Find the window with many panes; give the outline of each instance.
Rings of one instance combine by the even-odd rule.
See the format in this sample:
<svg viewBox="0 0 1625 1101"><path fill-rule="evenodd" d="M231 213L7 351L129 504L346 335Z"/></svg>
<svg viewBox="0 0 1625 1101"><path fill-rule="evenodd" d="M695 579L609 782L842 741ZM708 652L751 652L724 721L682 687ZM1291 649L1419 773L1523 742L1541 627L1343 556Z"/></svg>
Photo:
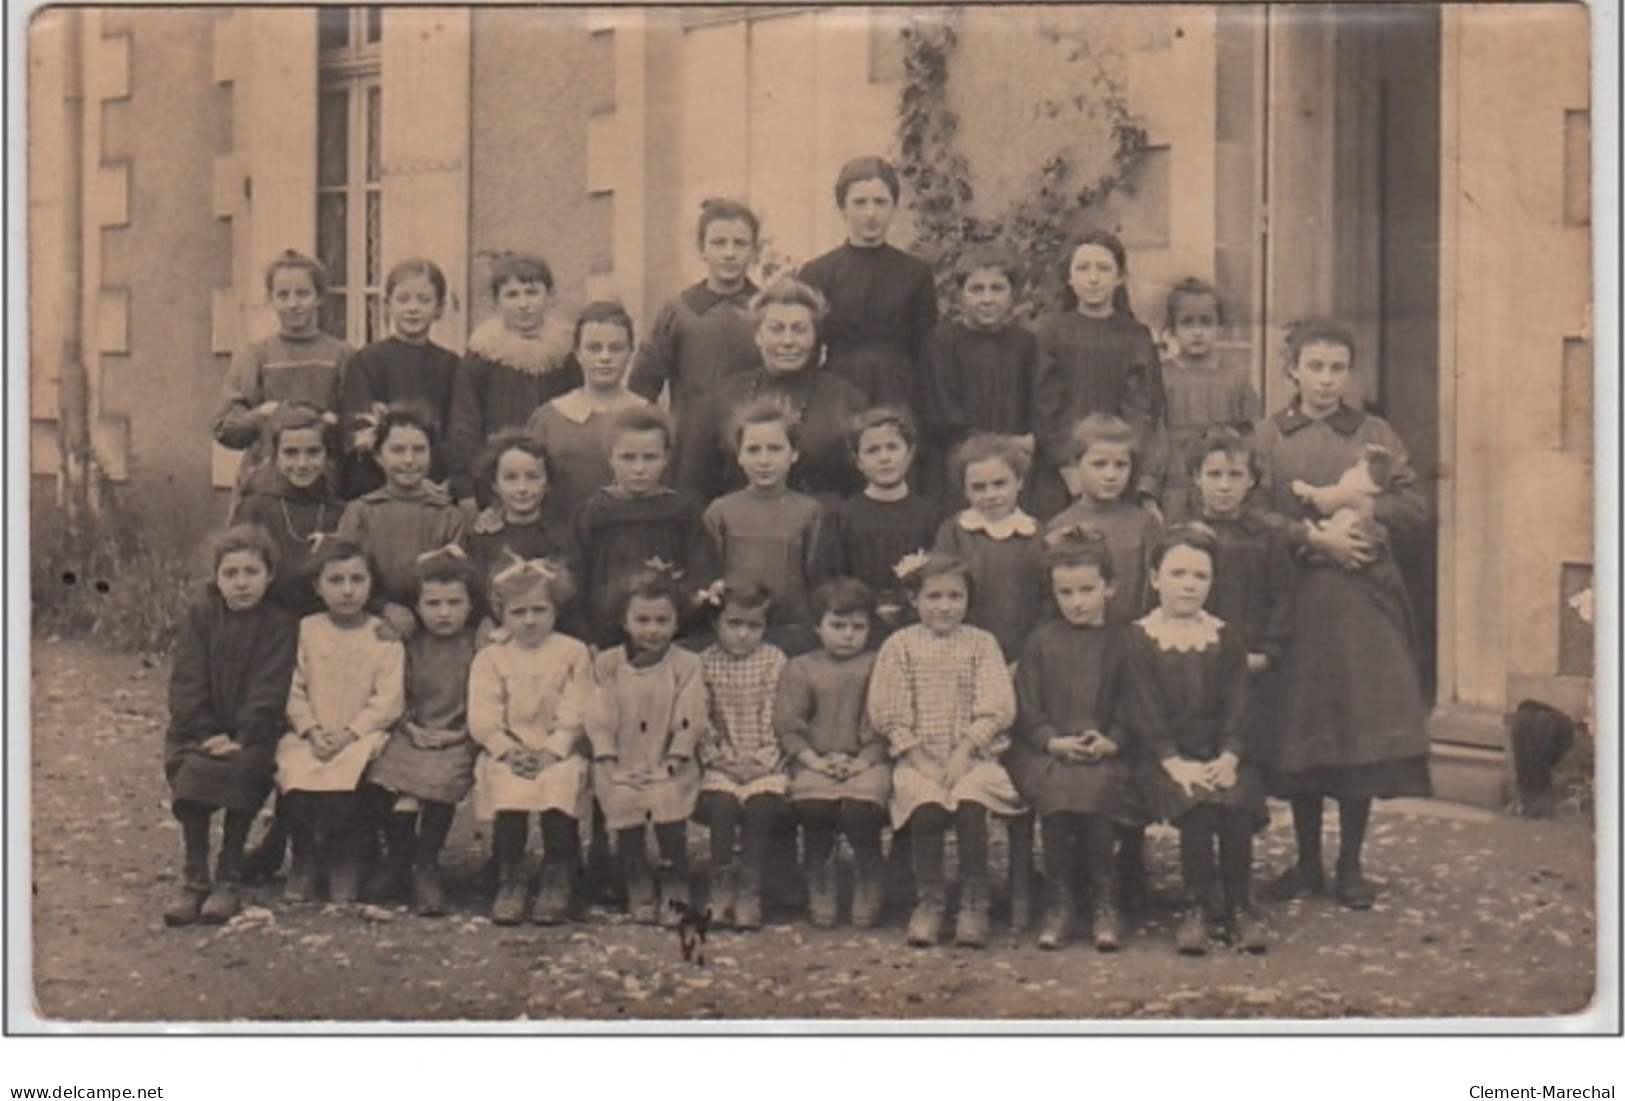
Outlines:
<svg viewBox="0 0 1625 1101"><path fill-rule="evenodd" d="M380 65L383 11L379 8L319 8L319 59L320 83L317 117L317 255L329 271L331 289L323 309L322 328L357 347L384 336L384 321L381 288L381 106Z"/></svg>

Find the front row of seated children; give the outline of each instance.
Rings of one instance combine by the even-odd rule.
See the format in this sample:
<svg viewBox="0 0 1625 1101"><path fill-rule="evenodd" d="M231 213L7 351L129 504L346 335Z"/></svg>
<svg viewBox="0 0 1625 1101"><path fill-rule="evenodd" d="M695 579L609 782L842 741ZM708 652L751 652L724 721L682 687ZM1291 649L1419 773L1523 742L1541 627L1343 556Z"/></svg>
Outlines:
<svg viewBox="0 0 1625 1101"><path fill-rule="evenodd" d="M637 571L618 592L622 644L597 653L554 627L574 592L565 566L510 554L483 580L459 549L425 553L414 564L409 596L424 626L405 642L367 609L378 574L367 551L345 538L324 539L310 559L315 591L326 609L297 623L263 599L279 565L275 545L260 529L242 524L217 537L213 583L188 620L176 657L166 763L186 847L181 894L163 915L172 924L227 921L238 909L242 850L250 821L274 780L293 843L286 898L354 902L361 890L366 838L384 834L383 878L409 884L420 914L446 911L437 863L457 803L472 790L476 815L491 821L498 879L493 921L557 923L577 912L581 825L596 799L611 832L634 917L674 924L689 904L688 820L710 826L712 915L741 928L759 927L771 837L791 820L802 830L811 920L821 927L838 921L833 854L843 833L856 859L852 922L867 927L881 920L883 824L908 833L918 898L906 932L910 945L937 944L947 917L946 834L955 833L960 894L953 939L974 947L988 938L988 817L1040 817L1050 892L1038 943L1057 949L1073 934L1081 881L1097 949L1120 946L1117 872L1110 855L1116 828L1163 818L1179 827L1182 871L1194 907L1177 935L1180 952L1202 953L1216 931L1254 952L1266 944L1248 895L1252 832L1264 822L1262 786L1248 759L1248 641L1205 609L1221 547L1209 528L1181 525L1156 540L1148 559L1158 607L1125 630L1106 616L1117 576L1110 550L1096 533L1061 529L1040 552L1056 611L1025 639L1015 682L998 639L966 621L978 588L971 562L939 552L913 556L898 568L918 621L865 650L876 607L871 589L850 577L825 581L807 596L819 648L791 659L767 640L772 594L758 582L732 579L715 590L715 643L699 655L673 644L690 595L661 563ZM478 650L468 621L477 598L487 601L501 625ZM222 808L227 822L213 884L207 870L209 818ZM534 895L526 858L533 814L539 820L543 860ZM650 867L646 833L653 827L659 866Z"/></svg>

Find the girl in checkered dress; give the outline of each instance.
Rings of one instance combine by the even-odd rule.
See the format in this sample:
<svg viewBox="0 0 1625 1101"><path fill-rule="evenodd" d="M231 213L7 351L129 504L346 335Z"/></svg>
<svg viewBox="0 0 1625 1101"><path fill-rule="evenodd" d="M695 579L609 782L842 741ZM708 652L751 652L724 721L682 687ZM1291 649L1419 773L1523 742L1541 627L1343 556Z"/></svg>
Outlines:
<svg viewBox="0 0 1625 1101"><path fill-rule="evenodd" d="M945 914L945 835L951 821L955 829L960 863L961 904L956 927L956 942L975 947L986 942L988 906L988 813L1013 816L1026 810L999 758L1010 745L1009 731L1016 714L1014 690L1003 654L993 634L964 624L972 590L967 563L949 555L933 554L905 560L900 569L920 622L889 637L878 654L867 700L871 722L896 759L890 804L892 825L910 830L919 900L907 930L910 945L927 946L938 941Z"/></svg>
<svg viewBox="0 0 1625 1101"><path fill-rule="evenodd" d="M699 657L710 701L711 728L699 749L704 770L695 818L711 830L711 909L714 917L743 929L758 929L762 923L761 887L769 842L786 818L788 781L782 753L772 727L772 711L779 678L787 660L783 652L764 638L773 599L768 587L755 579L734 579L718 584L708 596L717 602L716 641ZM736 837L742 850L736 863Z"/></svg>

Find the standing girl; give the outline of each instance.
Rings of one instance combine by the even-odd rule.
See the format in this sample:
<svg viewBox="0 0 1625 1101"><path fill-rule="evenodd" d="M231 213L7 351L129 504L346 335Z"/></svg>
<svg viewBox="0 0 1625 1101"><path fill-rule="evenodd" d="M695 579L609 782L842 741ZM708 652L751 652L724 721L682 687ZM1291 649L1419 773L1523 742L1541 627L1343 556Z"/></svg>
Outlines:
<svg viewBox="0 0 1625 1101"><path fill-rule="evenodd" d="M1034 402L1041 477L1034 490L1039 516L1048 517L1065 506L1059 470L1070 461L1069 444L1071 430L1084 416L1099 412L1121 417L1136 430L1141 455L1161 455L1166 400L1158 355L1149 330L1131 313L1126 287L1127 257L1121 242L1109 232L1092 231L1081 236L1063 272L1062 312L1043 319L1038 328L1039 361L1034 383ZM1130 493L1156 500L1159 485L1158 470L1145 469Z"/></svg>
<svg viewBox="0 0 1625 1101"><path fill-rule="evenodd" d="M308 574L309 561L318 536L335 532L345 504L329 490L329 441L337 434L316 408L303 402L286 402L268 419L266 431L276 477L244 496L238 510L238 521L261 527L276 545L278 566L266 598L299 618L322 610Z"/></svg>
<svg viewBox="0 0 1625 1101"><path fill-rule="evenodd" d="M773 619L776 625L805 627L808 616L807 598L815 576L822 509L814 498L787 488L787 478L798 457L799 426L790 410L773 399L762 399L744 408L735 427L737 461L748 482L747 487L713 501L704 512L704 524L713 541L723 575L750 578L761 581L772 595Z"/></svg>
<svg viewBox="0 0 1625 1101"><path fill-rule="evenodd" d="M703 523L701 506L691 495L661 484L672 444L671 422L664 413L652 407L625 410L616 416L609 437L609 461L614 481L594 494L579 510L574 521L575 541L584 562L584 587L588 595L588 641L602 649L620 642L624 620L617 602L629 578L653 560L682 575L683 586L690 593L708 584L716 574L714 547Z"/></svg>
<svg viewBox="0 0 1625 1101"><path fill-rule="evenodd" d="M1119 714L1121 643L1118 629L1108 625L1106 611L1113 587L1113 561L1099 533L1066 531L1047 541L1044 561L1060 617L1040 624L1028 640L1017 668L1018 732L1007 761L1018 790L1035 808L1042 825L1043 854L1049 893L1037 945L1058 950L1070 940L1079 900L1075 886L1082 870L1087 883L1094 946L1100 951L1115 951L1122 940L1117 874L1113 862L1114 823L1139 825L1145 822L1128 765L1127 732Z"/></svg>
<svg viewBox="0 0 1625 1101"><path fill-rule="evenodd" d="M383 822L389 860L386 866L389 893L396 894L406 879L418 914L435 917L447 912L439 862L458 804L473 788L476 745L470 738L467 716L469 669L475 655L475 631L470 619L473 605L474 573L465 553L454 545L418 557L415 609L424 629L413 634L406 642L405 714L379 756L369 767L364 795L374 804L369 820Z"/></svg>
<svg viewBox="0 0 1625 1101"><path fill-rule="evenodd" d="M924 351L925 399L922 407L928 423L928 454L933 473L929 492L950 507L960 503L960 489L949 474L948 461L953 449L975 431L1023 438L1029 454L1033 447L1032 392L1038 359L1038 345L1034 334L1014 319L1013 313L1019 281L1018 266L1011 256L988 254L968 256L955 271L959 300L959 318L939 324L928 336Z"/></svg>
<svg viewBox="0 0 1625 1101"><path fill-rule="evenodd" d="M965 562L973 595L967 621L994 634L1008 662L1014 662L1049 598L1041 562L1042 542L1037 521L1018 507L1018 496L1030 463L1030 454L1012 437L978 432L956 447L951 466L970 506L941 523L935 549Z"/></svg>
<svg viewBox="0 0 1625 1101"><path fill-rule="evenodd" d="M401 643L380 638L380 620L365 611L377 575L365 551L356 543L337 537L323 540L314 557L315 587L327 610L300 622L297 660L286 705L291 731L283 736L276 748L276 783L281 798L287 799L293 860L285 888L285 899L299 903L314 898L319 876L325 872L330 902L354 903L358 892L360 828L356 791L368 763L377 755L404 708L404 652Z"/></svg>
<svg viewBox="0 0 1625 1101"><path fill-rule="evenodd" d="M661 308L632 368L629 389L653 402L669 385L670 409L680 425L686 420L694 403L724 378L751 371L759 362L749 304L758 289L747 276L758 252L760 225L757 216L743 203L715 198L702 202L697 234L699 251L707 273L702 281L672 298Z"/></svg>
<svg viewBox="0 0 1625 1101"><path fill-rule="evenodd" d="M1179 830L1182 878L1191 903L1177 931L1175 944L1181 954L1202 955L1214 933L1226 937L1244 952L1263 952L1267 942L1249 896L1253 833L1269 824L1262 780L1251 752L1247 704L1249 687L1245 644L1237 632L1203 609L1213 583L1217 541L1203 525L1177 525L1153 546L1150 561L1158 606L1128 629L1123 652L1127 677L1125 714L1133 737L1149 750L1140 773L1142 790L1154 817L1172 821Z"/></svg>
<svg viewBox="0 0 1625 1101"><path fill-rule="evenodd" d="M1161 364L1168 403L1167 453L1162 503L1165 510L1179 509L1178 497L1190 489L1188 461L1191 447L1210 425L1225 425L1247 433L1262 414L1262 405L1245 362L1226 358L1216 343L1226 321L1222 300L1214 284L1188 277L1171 288L1166 301L1164 327L1174 351Z"/></svg>
<svg viewBox="0 0 1625 1101"><path fill-rule="evenodd" d="M617 601L626 643L600 654L594 664L594 690L585 722L593 756L593 789L614 837L634 920L647 924L677 925L689 903L687 820L694 812L700 787L699 747L709 736L708 700L699 657L673 646L683 594L669 568L644 568L627 579ZM657 881L648 864L646 829L652 823L661 862Z"/></svg>
<svg viewBox="0 0 1625 1101"><path fill-rule="evenodd" d="M357 543L371 556L379 571L377 595L391 624L403 634L410 633L415 623L410 610L415 597L417 556L462 540L465 516L445 491L427 480L438 438L435 428L422 412L409 406L390 408L378 421L376 455L386 480L385 485L347 504L337 530L339 537Z"/></svg>
<svg viewBox="0 0 1625 1101"><path fill-rule="evenodd" d="M608 460L610 438L617 414L623 410L648 406L646 401L625 387L626 370L633 347L632 319L617 302L594 302L585 307L575 325L575 357L585 376L585 384L535 410L525 425L525 432L541 444L553 460L551 472L557 477L550 485L544 508L553 522L568 525L583 502L614 479Z"/></svg>
<svg viewBox="0 0 1625 1101"><path fill-rule="evenodd" d="M1355 344L1346 327L1315 319L1294 326L1288 336L1287 372L1299 392L1289 407L1261 423L1254 442L1265 459L1265 492L1276 522L1297 551L1290 638L1278 672L1275 737L1267 755L1271 793L1292 801L1297 863L1271 886L1275 897L1321 892L1325 886L1321 841L1323 798L1338 800L1341 826L1335 885L1338 899L1352 909L1370 908L1377 888L1363 876L1361 853L1373 798L1430 795L1426 716L1412 644L1410 607L1389 541L1418 532L1427 522L1427 507L1402 441L1388 424L1349 405ZM1360 466L1388 468L1380 481L1351 475Z"/></svg>
<svg viewBox="0 0 1625 1101"><path fill-rule="evenodd" d="M239 911L243 851L255 814L271 788L277 735L282 727L296 650L297 626L290 614L265 599L275 571L276 553L270 538L256 526L238 525L215 537L212 546L213 575L208 589L190 608L178 636L169 688L170 721L165 738L165 772L172 794L172 812L183 827L184 861L180 893L163 912L165 924L224 923ZM217 810L223 810L222 838L212 886L208 868L210 821Z"/></svg>
<svg viewBox="0 0 1625 1101"><path fill-rule="evenodd" d="M572 596L573 584L567 572L555 562L509 558L490 581L493 601L502 620L503 632L475 656L468 683L469 731L484 751L475 764L475 812L481 819L494 819L493 842L500 881L491 912L495 924L512 925L524 919L530 887L525 862L532 813L540 819L543 850L541 882L530 917L539 925L564 922L572 907L572 886L580 861L579 823L588 810L588 768L583 735L590 680L590 658L584 643L554 631L560 608Z"/></svg>
<svg viewBox="0 0 1625 1101"><path fill-rule="evenodd" d="M711 852L710 907L714 917L744 930L761 927L763 872L771 841L787 817L787 777L772 724L773 701L786 660L782 650L765 640L773 594L759 581L734 579L719 585L715 643L699 656L711 707L710 735L700 746L704 772L695 818L710 828ZM736 861L736 836L740 850Z"/></svg>
<svg viewBox="0 0 1625 1101"><path fill-rule="evenodd" d="M395 265L386 276L383 296L392 334L359 350L343 373L341 406L346 432L346 471L342 486L345 496L353 498L381 487L385 480L372 451L378 418L389 405L411 403L422 409L442 440L446 438L459 357L430 340L431 330L444 311L447 295L446 276L434 262L416 257ZM428 477L442 483L449 470L444 453L436 453Z"/></svg>
<svg viewBox="0 0 1625 1101"><path fill-rule="evenodd" d="M571 355L571 327L553 311L555 278L545 259L532 253L501 253L491 261L490 287L499 313L475 328L455 383L447 438L452 496L461 504L485 493L473 480L475 461L491 435L503 428L523 426L535 409L583 384L581 369Z"/></svg>
<svg viewBox="0 0 1625 1101"><path fill-rule="evenodd" d="M544 507L555 481L553 456L535 439L519 429L505 429L493 436L477 465L477 482L490 491L494 504L477 518L465 540L478 580L477 604L480 616L492 614L485 583L510 553L522 560L548 559L566 566L574 577L579 574L579 558L568 522L561 522Z"/></svg>
<svg viewBox="0 0 1625 1101"><path fill-rule="evenodd" d="M831 308L823 331L828 347L827 368L857 386L868 406L883 405L918 410L919 364L924 340L939 318L933 272L927 263L888 244L887 237L900 194L900 180L894 167L881 157L865 156L846 162L835 183L835 196L847 227L847 242L804 265L799 278L823 293Z"/></svg>
<svg viewBox="0 0 1625 1101"><path fill-rule="evenodd" d="M876 734L866 714L865 699L875 658L866 649L875 596L862 582L848 577L823 582L812 594L812 611L821 649L790 660L779 679L772 722L790 769L789 791L795 816L803 828L810 915L814 926L832 926L837 919L838 901L834 855L841 833L853 849L855 868L851 920L858 927L872 927L880 921L883 899L881 838L890 783L885 744Z"/></svg>
<svg viewBox="0 0 1625 1101"><path fill-rule="evenodd" d="M351 347L321 330L321 305L328 286L327 271L318 260L290 249L279 254L265 270L266 293L278 319L278 333L240 349L228 369L213 426L214 437L223 447L245 452L235 484L238 492L257 485L257 477L271 458L264 432L269 417L285 402L301 401L336 419L340 394L340 380L353 353Z"/></svg>
<svg viewBox="0 0 1625 1101"><path fill-rule="evenodd" d="M858 416L848 439L854 462L866 482L863 491L827 506L819 563L825 576L855 578L868 586L876 605L871 616L871 641L878 645L891 630L902 624L909 604L894 568L905 556L932 545L939 523L939 511L931 501L910 489L909 474L916 452L917 432L905 411L879 406Z"/></svg>
<svg viewBox="0 0 1625 1101"><path fill-rule="evenodd" d="M954 939L961 945L981 946L988 933L988 814L1017 815L1027 811L999 759L1009 745L1009 730L1015 718L1015 698L1006 662L995 637L965 623L973 587L967 563L940 553L911 560L904 569L919 623L892 634L878 653L867 701L869 719L895 759L890 806L893 829L908 828L912 838L912 861L920 898L908 926L907 942L916 946L931 946L939 940L946 910L945 835L951 822L955 829L960 867L960 906Z"/></svg>

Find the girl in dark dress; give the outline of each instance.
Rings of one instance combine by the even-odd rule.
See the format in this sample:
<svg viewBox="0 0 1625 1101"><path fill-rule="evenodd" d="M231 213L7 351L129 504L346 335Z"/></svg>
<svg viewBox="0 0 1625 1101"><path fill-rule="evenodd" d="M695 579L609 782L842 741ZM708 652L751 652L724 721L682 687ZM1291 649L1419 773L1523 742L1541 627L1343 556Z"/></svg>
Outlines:
<svg viewBox="0 0 1625 1101"><path fill-rule="evenodd" d="M692 495L661 484L672 440L671 421L656 408L639 408L620 412L610 446L610 464L616 480L590 497L575 516L574 536L583 563L588 622L586 641L603 649L620 643L622 630L617 598L630 578L657 559L664 569L680 574L679 586L687 595L697 592L717 577L716 554L702 519L703 509ZM678 605L681 613L693 602L687 598Z"/></svg>
<svg viewBox="0 0 1625 1101"><path fill-rule="evenodd" d="M179 633L169 687L170 720L165 739L165 773L173 796L172 811L182 828L185 855L180 890L163 914L166 924L224 923L239 911L242 854L254 816L272 786L277 738L286 724L285 711L296 655L298 623L286 611L264 599L275 571L276 551L270 539L259 527L238 524L219 535L212 546L213 575L209 587L189 611ZM224 825L213 884L208 869L210 818L223 809Z"/></svg>
<svg viewBox="0 0 1625 1101"><path fill-rule="evenodd" d="M1347 405L1354 353L1352 334L1335 323L1315 319L1293 326L1288 339L1288 372L1299 392L1290 407L1261 422L1254 440L1265 461L1264 493L1273 521L1294 547L1297 564L1291 618L1292 641L1279 668L1275 734L1267 753L1271 794L1291 799L1298 860L1269 890L1275 898L1321 892L1325 886L1321 842L1323 799L1338 799L1341 825L1335 884L1338 900L1352 909L1370 908L1377 890L1362 874L1361 854L1372 798L1430 795L1426 715L1414 653L1410 608L1389 541L1418 531L1427 523L1427 507L1402 441L1386 422Z"/></svg>
<svg viewBox="0 0 1625 1101"><path fill-rule="evenodd" d="M479 516L466 538L467 550L475 571L476 621L495 617L488 590L489 578L505 560L505 550L524 560L547 559L564 565L574 576L580 576L580 557L570 525L556 520L545 505L554 483L554 459L543 445L520 429L507 429L494 435L477 465L477 481L492 494L493 505ZM567 611L559 629L577 635L581 626L576 615Z"/></svg>
<svg viewBox="0 0 1625 1101"><path fill-rule="evenodd" d="M1108 624L1106 613L1114 578L1111 554L1099 533L1066 531L1047 541L1043 560L1060 617L1042 622L1028 638L1015 674L1018 710L1016 737L1006 759L1012 779L1041 820L1044 863L1050 889L1038 940L1039 948L1056 949L1066 946L1076 919L1078 870L1085 870L1094 946L1101 951L1116 951L1121 941L1117 876L1113 855L1115 824L1143 825L1145 814L1135 793L1128 761L1127 731L1118 714L1121 655L1120 629Z"/></svg>
<svg viewBox="0 0 1625 1101"><path fill-rule="evenodd" d="M848 242L804 265L799 278L823 293L831 307L824 334L828 347L827 368L851 382L863 394L865 406L886 405L919 410L919 365L923 342L939 318L933 272L927 263L890 245L886 239L901 191L897 171L881 157L865 156L847 162L838 175L834 194L848 228Z"/></svg>
<svg viewBox="0 0 1625 1101"><path fill-rule="evenodd" d="M430 330L443 314L448 292L445 275L434 262L416 257L395 265L385 278L384 297L392 335L361 348L347 365L341 383L340 409L346 432L342 492L350 499L381 487L385 480L373 457L371 438L384 407L400 402L418 405L444 438L449 424L454 386L460 363L458 355L430 340ZM446 478L449 467L444 453L436 453L428 476L438 483Z"/></svg>
<svg viewBox="0 0 1625 1101"><path fill-rule="evenodd" d="M1069 437L1076 422L1097 411L1123 418L1139 433L1139 454L1152 458L1162 455L1166 400L1159 357L1150 331L1131 312L1126 289L1127 257L1121 242L1109 232L1085 233L1069 257L1062 296L1065 311L1046 318L1038 326L1039 357L1033 403L1041 462L1034 492L1039 517L1047 519L1067 504L1060 469L1070 460ZM1147 464L1129 493L1156 502L1161 478L1155 464Z"/></svg>
<svg viewBox="0 0 1625 1101"><path fill-rule="evenodd" d="M864 490L829 506L823 524L824 542L817 564L827 578L849 577L863 582L875 596L876 608L868 644L875 650L893 630L910 622L909 601L895 568L902 559L933 544L939 521L937 506L911 489L909 477L918 438L912 421L904 411L879 406L859 416L849 437L853 460L866 482Z"/></svg>
<svg viewBox="0 0 1625 1101"><path fill-rule="evenodd" d="M1182 879L1192 902L1175 935L1180 954L1204 955L1212 935L1226 936L1243 952L1265 951L1265 933L1251 905L1252 834L1268 824L1262 778L1253 759L1247 709L1249 685L1245 647L1239 633L1203 608L1213 586L1217 542L1210 529L1194 524L1173 527L1153 546L1150 562L1158 606L1126 631L1123 659L1126 671L1124 710L1131 738L1147 750L1138 757L1140 786L1153 817L1172 821L1179 831Z"/></svg>
<svg viewBox="0 0 1625 1101"><path fill-rule="evenodd" d="M267 599L300 618L323 609L308 576L309 562L316 537L336 531L345 503L331 492L329 459L337 432L318 409L300 402L288 402L271 415L267 428L274 474L263 487L246 493L238 508L237 521L260 526L276 545L278 568L272 578Z"/></svg>

